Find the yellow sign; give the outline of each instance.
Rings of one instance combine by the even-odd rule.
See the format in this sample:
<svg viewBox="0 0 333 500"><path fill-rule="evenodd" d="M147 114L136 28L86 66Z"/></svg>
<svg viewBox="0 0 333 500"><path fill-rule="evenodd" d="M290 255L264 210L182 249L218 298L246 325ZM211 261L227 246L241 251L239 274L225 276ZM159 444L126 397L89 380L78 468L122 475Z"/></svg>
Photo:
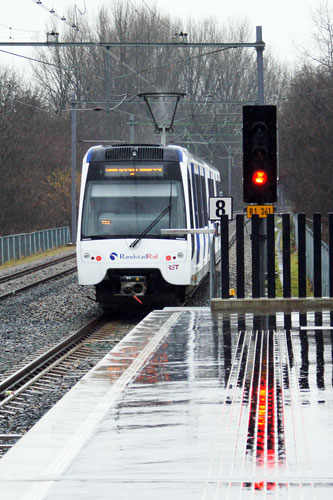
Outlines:
<svg viewBox="0 0 333 500"><path fill-rule="evenodd" d="M274 212L274 206L272 205L248 205L247 208L247 217L250 218L254 215L259 215L260 218L267 217L268 214L273 214Z"/></svg>

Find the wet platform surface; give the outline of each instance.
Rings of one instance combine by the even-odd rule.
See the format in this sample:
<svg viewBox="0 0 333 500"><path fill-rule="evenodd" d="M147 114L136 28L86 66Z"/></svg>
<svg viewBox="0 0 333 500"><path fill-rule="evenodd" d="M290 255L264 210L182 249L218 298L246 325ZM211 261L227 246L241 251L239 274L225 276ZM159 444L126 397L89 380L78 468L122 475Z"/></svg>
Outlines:
<svg viewBox="0 0 333 500"><path fill-rule="evenodd" d="M277 498L328 499L333 491L333 384L332 358L333 333L330 313L261 316L213 313L208 308L198 309L168 309L151 313L91 372L42 419L0 462L0 483L1 499L74 499L177 499Z"/></svg>

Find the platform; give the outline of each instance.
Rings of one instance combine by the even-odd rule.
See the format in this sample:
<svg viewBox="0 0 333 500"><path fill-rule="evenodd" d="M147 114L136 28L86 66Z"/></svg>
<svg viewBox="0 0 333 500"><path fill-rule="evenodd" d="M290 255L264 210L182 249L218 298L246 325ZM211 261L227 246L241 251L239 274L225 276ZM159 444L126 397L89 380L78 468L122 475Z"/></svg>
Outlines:
<svg viewBox="0 0 333 500"><path fill-rule="evenodd" d="M154 311L138 325L0 460L0 500L93 500L116 499L157 500L203 500L245 498L328 499L333 491L333 403L332 380L333 333L330 312L264 316L242 315L214 312L208 308L178 309L167 308L161 311Z"/></svg>

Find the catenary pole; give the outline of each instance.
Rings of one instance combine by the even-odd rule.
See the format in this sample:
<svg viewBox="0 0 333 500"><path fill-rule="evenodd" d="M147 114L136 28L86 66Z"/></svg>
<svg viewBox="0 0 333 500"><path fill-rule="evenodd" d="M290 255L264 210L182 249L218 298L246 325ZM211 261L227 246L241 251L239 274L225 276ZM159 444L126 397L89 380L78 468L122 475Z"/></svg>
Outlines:
<svg viewBox="0 0 333 500"><path fill-rule="evenodd" d="M260 105L265 105L264 88L264 77L263 56L264 46L262 38L262 26L256 26L256 44L260 46L256 46L257 56L257 61L258 83L258 100Z"/></svg>
<svg viewBox="0 0 333 500"><path fill-rule="evenodd" d="M76 141L77 143L76 136L76 96L74 92L72 96L71 109L71 154L72 176L72 180L71 187L72 185L71 194L72 216L72 244L76 244Z"/></svg>
<svg viewBox="0 0 333 500"><path fill-rule="evenodd" d="M260 275L259 281L260 291L260 296L264 298L266 294L265 287L265 277L267 266L266 241L266 218L259 218L259 227L260 241L259 239L260 257L259 269ZM264 86L264 77L263 56L263 52L264 48L260 46L256 47L257 55L257 62L258 84L258 99L259 105L265 105ZM256 43L262 44L262 26L256 26Z"/></svg>

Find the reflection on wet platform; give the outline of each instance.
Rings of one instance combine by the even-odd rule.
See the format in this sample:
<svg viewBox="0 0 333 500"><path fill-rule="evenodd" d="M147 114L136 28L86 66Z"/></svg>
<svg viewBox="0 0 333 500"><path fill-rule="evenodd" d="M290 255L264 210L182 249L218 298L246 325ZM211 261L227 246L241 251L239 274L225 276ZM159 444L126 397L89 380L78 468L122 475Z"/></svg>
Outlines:
<svg viewBox="0 0 333 500"><path fill-rule="evenodd" d="M96 384L103 375L104 382L112 386L119 377L131 370L131 374L116 397L108 395L110 402L93 435L89 435L84 446L77 453L76 458L53 484L46 498L53 500L67 498L68 492L73 500L93 498L104 499L160 499L203 500L264 497L327 499L332 488L333 438L333 339L332 316L329 312L264 316L213 313L208 309L170 309L150 314L117 349L110 352L92 376Z"/></svg>
<svg viewBox="0 0 333 500"><path fill-rule="evenodd" d="M260 491L281 497L324 498L332 478L331 466L333 455L330 445L332 434L332 335L330 314L257 316L213 315L207 311L184 311L178 322L128 388L100 429L99 437L93 446L100 447L106 438L110 445L104 446L106 469L99 474L116 478L121 484L122 498L129 498L135 487L137 498L154 498L151 493L142 494L140 483L160 484L159 498L169 498L172 493L177 498L244 498Z"/></svg>

